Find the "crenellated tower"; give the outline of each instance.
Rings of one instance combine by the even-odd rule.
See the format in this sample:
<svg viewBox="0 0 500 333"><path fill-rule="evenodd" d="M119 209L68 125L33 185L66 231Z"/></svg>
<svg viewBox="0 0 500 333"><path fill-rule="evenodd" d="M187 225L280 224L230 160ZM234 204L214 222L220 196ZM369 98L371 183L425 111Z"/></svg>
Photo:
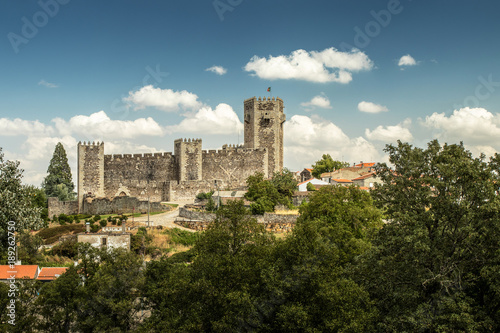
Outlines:
<svg viewBox="0 0 500 333"><path fill-rule="evenodd" d="M90 194L96 197L105 197L104 184L104 143L87 142L79 142L77 155L78 159L78 198L79 212L82 208L83 198L85 194Z"/></svg>
<svg viewBox="0 0 500 333"><path fill-rule="evenodd" d="M283 167L283 128L286 117L284 113L284 107L282 99L276 97L260 98L253 97L244 101L244 146L247 148L266 148L268 152L268 177L271 177L274 172L282 171Z"/></svg>
<svg viewBox="0 0 500 333"><path fill-rule="evenodd" d="M178 139L174 141L174 154L177 166L178 181L197 180L202 180L202 139Z"/></svg>

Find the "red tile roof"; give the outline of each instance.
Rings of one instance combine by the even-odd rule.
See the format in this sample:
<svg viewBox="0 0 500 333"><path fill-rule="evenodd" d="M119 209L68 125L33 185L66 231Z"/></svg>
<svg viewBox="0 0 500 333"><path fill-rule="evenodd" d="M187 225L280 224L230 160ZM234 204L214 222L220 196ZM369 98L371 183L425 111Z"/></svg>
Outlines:
<svg viewBox="0 0 500 333"><path fill-rule="evenodd" d="M40 280L54 280L64 273L68 270L68 267L43 267L41 269L37 279Z"/></svg>
<svg viewBox="0 0 500 333"><path fill-rule="evenodd" d="M353 180L353 181L358 180L362 180L367 178L374 177L376 175L375 172L372 172L361 176L354 179Z"/></svg>
<svg viewBox="0 0 500 333"><path fill-rule="evenodd" d="M377 163L371 162L373 163L361 163L354 166L356 167L370 167L375 165Z"/></svg>
<svg viewBox="0 0 500 333"><path fill-rule="evenodd" d="M333 179L331 180L339 183L352 183L352 181L347 179Z"/></svg>
<svg viewBox="0 0 500 333"><path fill-rule="evenodd" d="M17 279L33 279L37 278L38 273L39 269L37 265L14 265L12 269L10 265L0 265L0 280L5 280L13 276Z"/></svg>

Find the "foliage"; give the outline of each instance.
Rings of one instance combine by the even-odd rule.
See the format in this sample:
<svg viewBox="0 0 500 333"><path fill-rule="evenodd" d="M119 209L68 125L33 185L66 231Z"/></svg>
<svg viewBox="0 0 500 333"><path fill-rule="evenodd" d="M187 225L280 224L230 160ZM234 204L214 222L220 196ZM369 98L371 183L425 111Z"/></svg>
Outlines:
<svg viewBox="0 0 500 333"><path fill-rule="evenodd" d="M306 184L306 190L309 191L315 191L316 189L314 185L310 182Z"/></svg>
<svg viewBox="0 0 500 333"><path fill-rule="evenodd" d="M19 168L19 161L6 161L0 147L0 258L3 258L7 252L6 250L8 237L8 226L7 224L10 220L15 222L15 231L20 232L24 230L37 229L43 226L43 222L40 216L41 208L34 206L32 197L30 197L30 188L23 186L21 182L23 170Z"/></svg>
<svg viewBox="0 0 500 333"><path fill-rule="evenodd" d="M328 154L323 154L322 159L317 161L316 161L314 165L312 165L313 170L312 172L312 176L319 179L320 178L322 173L329 172L340 169L346 167L350 165L348 162L342 162L337 160L333 160L333 158Z"/></svg>
<svg viewBox="0 0 500 333"><path fill-rule="evenodd" d="M206 210L210 212L211 212L216 210L216 206L214 201L211 195L208 199L207 203L205 207Z"/></svg>
<svg viewBox="0 0 500 333"><path fill-rule="evenodd" d="M41 256L38 251L44 242L42 238L38 235L33 235L28 232L23 232L18 234L19 243L18 250L18 255L23 264L36 264L40 260Z"/></svg>
<svg viewBox="0 0 500 333"><path fill-rule="evenodd" d="M144 227L140 227L138 230L137 234L133 235L131 235L131 250L138 254L143 255L148 254L147 251L148 248L152 242L152 236L147 233L147 229Z"/></svg>
<svg viewBox="0 0 500 333"><path fill-rule="evenodd" d="M40 322L38 328L43 331L60 332L118 332L135 330L142 319L141 311L141 303L136 292L142 288L144 281L141 269L142 261L136 254L119 249L96 249L86 244L79 245L80 263L75 267L70 267L67 272L51 283L44 284L36 301L39 308Z"/></svg>
<svg viewBox="0 0 500 333"><path fill-rule="evenodd" d="M496 331L500 329L499 319L500 299L498 278L499 264L498 240L500 236L500 208L498 194L500 156L496 155L488 164L483 157L475 158L461 145L440 145L436 140L429 143L427 149L416 148L406 143L398 142L397 146L389 145L385 148L393 168L383 164L376 165L377 175L384 181L384 185L376 185L373 195L378 205L384 209L388 222L374 240L375 247L367 254L359 267L360 279L370 292L380 312L378 327L380 331Z"/></svg>
<svg viewBox="0 0 500 333"><path fill-rule="evenodd" d="M57 241L61 236L72 233L85 232L85 225L81 224L76 224L74 225L67 225L48 228L42 229L37 235L43 239L45 244L51 244Z"/></svg>
<svg viewBox="0 0 500 333"><path fill-rule="evenodd" d="M77 239L76 237L72 237L70 238L65 240L51 248L50 253L53 255L55 255L67 257L73 259L78 255L77 248Z"/></svg>
<svg viewBox="0 0 500 333"><path fill-rule="evenodd" d="M177 228L172 228L174 229L166 229L163 233L170 236L171 240L172 243L179 244L186 246L193 246L199 237L198 233L194 232L191 232Z"/></svg>
<svg viewBox="0 0 500 333"><path fill-rule="evenodd" d="M297 184L293 177L293 173L286 169L280 173L276 172L271 180L264 179L264 175L261 173L257 173L247 178L248 190L244 197L253 202L249 205L253 214L262 214L265 212L272 212L277 204L282 204L287 206L291 206L291 198L296 188Z"/></svg>
<svg viewBox="0 0 500 333"><path fill-rule="evenodd" d="M62 144L58 142L55 149L47 171L48 174L45 178L42 184L42 187L45 191L47 197L58 197L60 201L72 200L75 198L74 187L72 180L71 170L68 163L66 152Z"/></svg>
<svg viewBox="0 0 500 333"><path fill-rule="evenodd" d="M212 196L214 192L213 190L211 191L204 193L206 192L201 192L196 195L196 198L200 200L210 199Z"/></svg>

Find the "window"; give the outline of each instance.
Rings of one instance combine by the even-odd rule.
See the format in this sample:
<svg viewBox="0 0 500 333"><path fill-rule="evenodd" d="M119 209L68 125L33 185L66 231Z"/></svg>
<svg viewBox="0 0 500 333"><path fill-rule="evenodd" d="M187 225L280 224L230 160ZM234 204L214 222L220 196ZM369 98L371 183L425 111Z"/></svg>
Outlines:
<svg viewBox="0 0 500 333"><path fill-rule="evenodd" d="M101 244L103 247L107 246L107 238L101 238Z"/></svg>

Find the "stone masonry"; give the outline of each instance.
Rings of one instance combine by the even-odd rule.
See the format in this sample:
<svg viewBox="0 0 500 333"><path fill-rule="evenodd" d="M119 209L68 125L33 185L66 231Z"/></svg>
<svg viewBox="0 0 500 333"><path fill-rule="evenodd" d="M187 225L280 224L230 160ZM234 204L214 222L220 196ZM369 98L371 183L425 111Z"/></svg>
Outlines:
<svg viewBox="0 0 500 333"><path fill-rule="evenodd" d="M254 97L244 101L244 142L243 146L231 145L224 145L221 150L202 150L202 139L178 139L174 141L174 153L136 154L124 154L104 155L104 143L78 143L78 211L83 213L83 202L86 197L113 199L122 196L136 197L140 200L155 202L192 198L199 192L205 192L215 188L215 181L220 189L244 187L247 177L261 171L267 177L271 177L274 173L283 169L283 124L285 120L283 101L279 98L258 98Z"/></svg>

